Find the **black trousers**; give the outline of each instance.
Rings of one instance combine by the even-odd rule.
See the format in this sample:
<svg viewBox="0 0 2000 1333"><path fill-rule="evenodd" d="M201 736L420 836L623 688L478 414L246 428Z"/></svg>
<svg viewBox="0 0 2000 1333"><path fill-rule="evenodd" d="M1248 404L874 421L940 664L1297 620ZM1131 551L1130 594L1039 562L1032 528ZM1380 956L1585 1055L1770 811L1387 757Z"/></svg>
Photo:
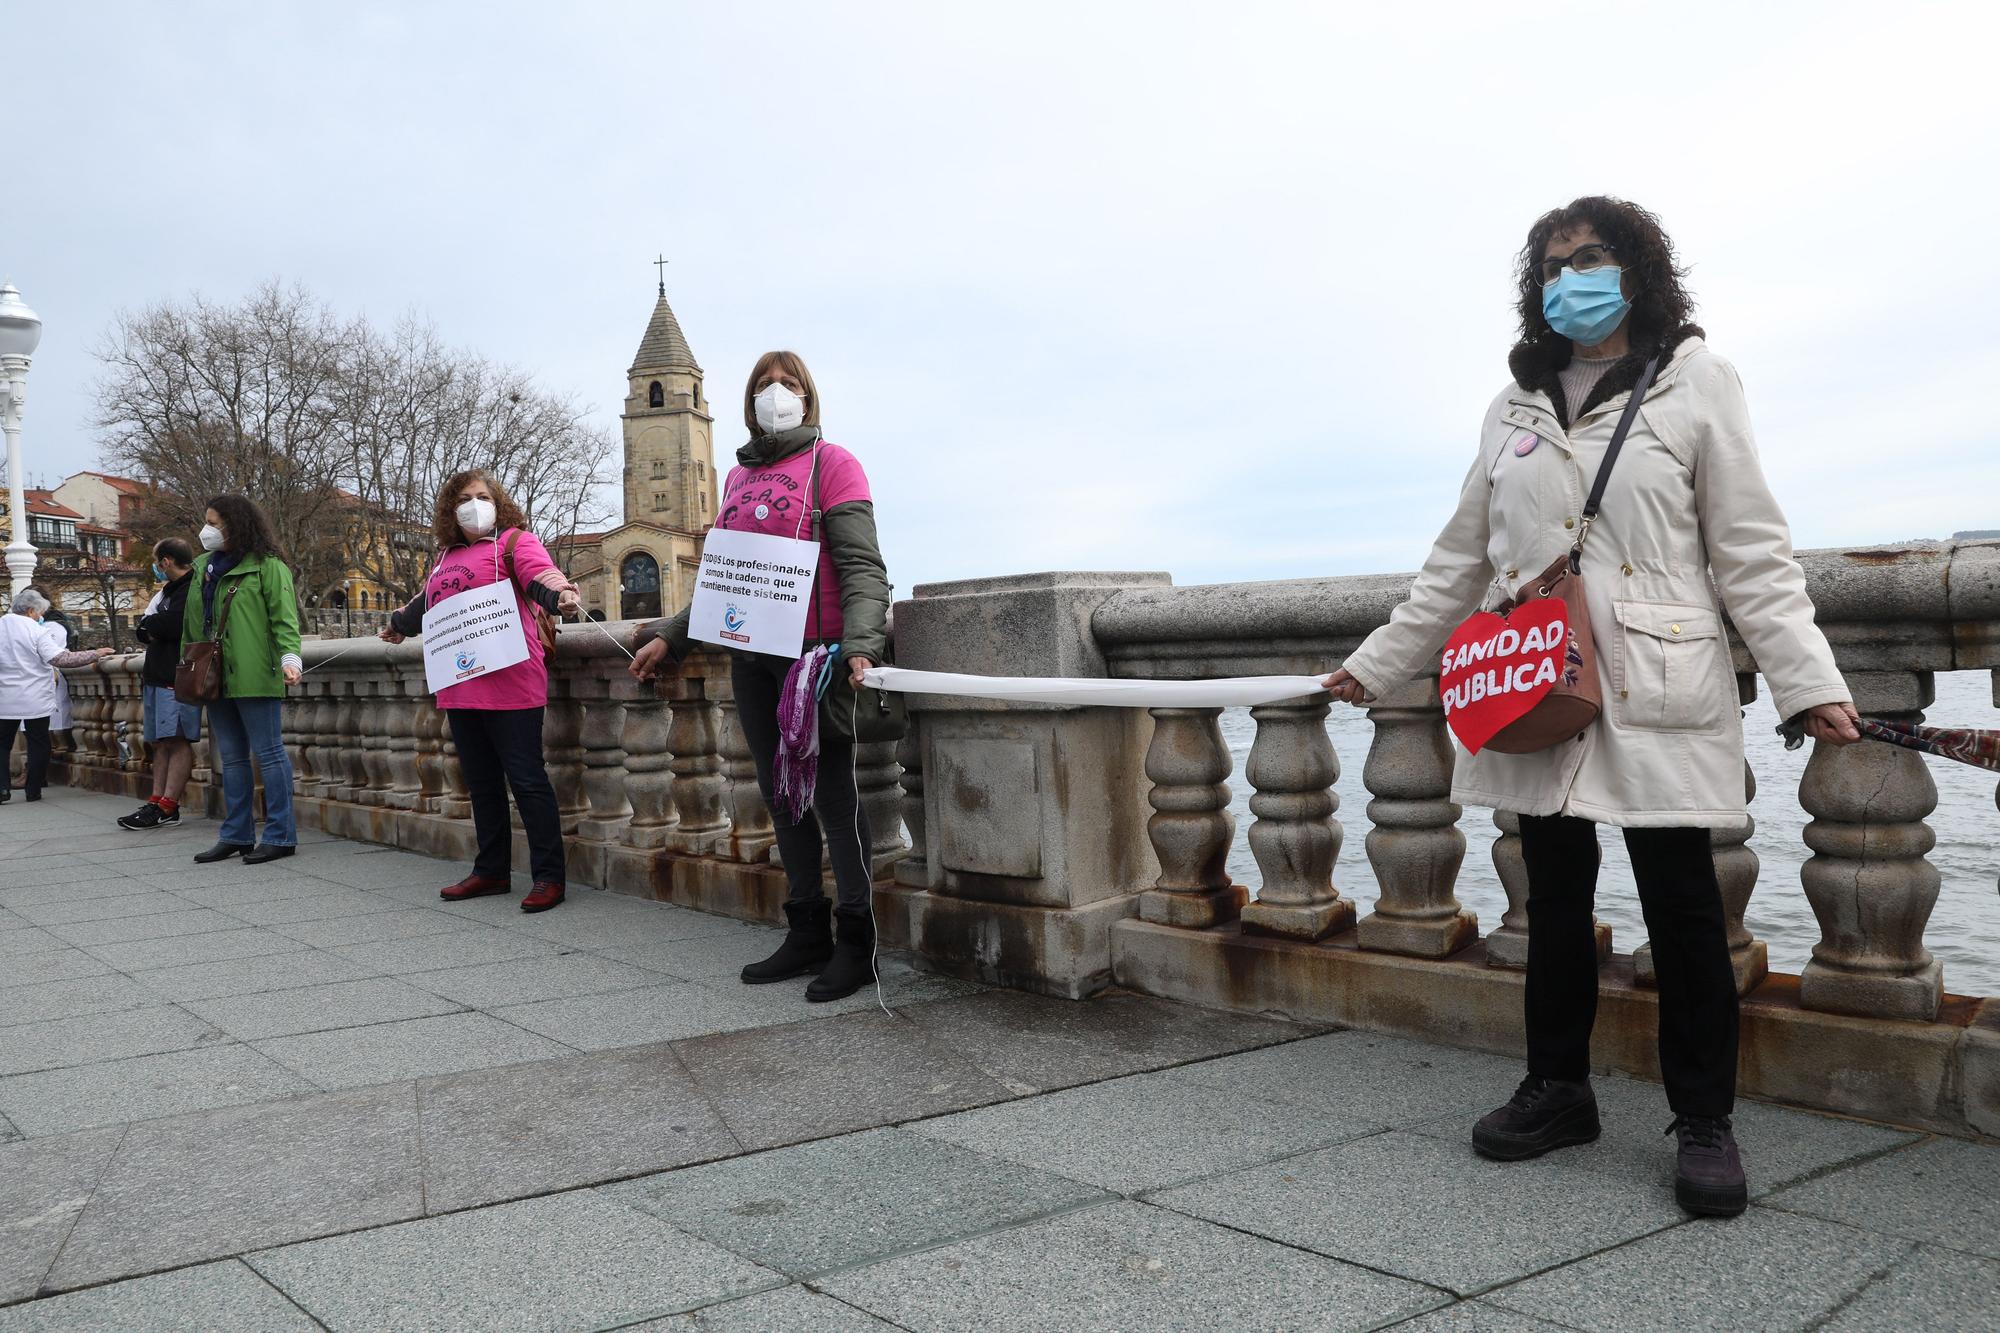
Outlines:
<svg viewBox="0 0 2000 1333"><path fill-rule="evenodd" d="M50 717L19 719L0 719L0 780L7 780L8 763L18 731L25 731L27 756L24 787L28 796L37 798L45 786L51 753L50 736Z"/></svg>
<svg viewBox="0 0 2000 1333"><path fill-rule="evenodd" d="M544 709L447 709L449 723L471 799L478 847L473 873L500 879L511 872L511 828L506 791L511 787L529 843L533 880L538 883L566 883L566 861L556 797L546 770L542 743Z"/></svg>
<svg viewBox="0 0 2000 1333"><path fill-rule="evenodd" d="M1725 1116L1733 1110L1738 1044L1738 998L1708 830L1699 828L1629 828L1624 831L1650 940L1659 987L1659 1060L1670 1106L1677 1115ZM1525 1004L1529 1074L1564 1080L1585 1080L1590 1070L1589 1043L1597 1005L1597 962L1592 917L1599 858L1595 824L1577 817L1521 817L1521 840L1528 878L1530 933Z"/></svg>
<svg viewBox="0 0 2000 1333"><path fill-rule="evenodd" d="M775 831L793 902L824 898L821 870L823 847L831 859L841 913L868 913L873 869L867 851L871 840L865 809L859 803L852 743L822 734L817 783L812 805L797 824L787 824L773 797L773 774L778 741L777 705L791 661L771 655L732 654L732 673L740 727L755 764L760 791L773 812Z"/></svg>

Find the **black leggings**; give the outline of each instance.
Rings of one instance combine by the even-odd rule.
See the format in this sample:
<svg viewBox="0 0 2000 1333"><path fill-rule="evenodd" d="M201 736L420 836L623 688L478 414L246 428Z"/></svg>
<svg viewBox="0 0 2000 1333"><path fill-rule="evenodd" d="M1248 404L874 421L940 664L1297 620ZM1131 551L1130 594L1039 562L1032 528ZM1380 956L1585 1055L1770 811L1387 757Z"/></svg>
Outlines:
<svg viewBox="0 0 2000 1333"><path fill-rule="evenodd" d="M557 801L546 769L542 742L544 709L450 709L446 711L472 806L478 847L473 873L487 878L506 878L511 871L512 831L507 795L511 786L529 846L533 880L537 883L566 883L566 860Z"/></svg>
<svg viewBox="0 0 2000 1333"><path fill-rule="evenodd" d="M25 719L0 719L0 781L10 781L8 774L9 762L17 731L25 731L27 756L24 783L26 795L37 798L45 785L51 754L49 716Z"/></svg>
<svg viewBox="0 0 2000 1333"><path fill-rule="evenodd" d="M1701 828L1629 828L1624 831L1652 949L1659 988L1658 1058L1671 1108L1680 1115L1725 1116L1733 1109L1738 1045L1738 998L1709 832ZM1521 817L1521 840L1528 878L1530 931L1525 1006L1529 1074L1564 1080L1585 1080L1590 1070L1589 1042L1597 1005L1597 956L1592 916L1599 857L1595 824L1577 817Z"/></svg>
<svg viewBox="0 0 2000 1333"><path fill-rule="evenodd" d="M858 799L852 743L821 733L818 779L812 805L799 822L787 825L773 795L773 773L778 740L777 705L791 661L780 657L732 653L732 677L741 732L755 764L759 788L773 815L776 838L794 902L824 898L821 868L823 845L830 854L841 913L868 913L872 872L868 853L871 837L865 811Z"/></svg>

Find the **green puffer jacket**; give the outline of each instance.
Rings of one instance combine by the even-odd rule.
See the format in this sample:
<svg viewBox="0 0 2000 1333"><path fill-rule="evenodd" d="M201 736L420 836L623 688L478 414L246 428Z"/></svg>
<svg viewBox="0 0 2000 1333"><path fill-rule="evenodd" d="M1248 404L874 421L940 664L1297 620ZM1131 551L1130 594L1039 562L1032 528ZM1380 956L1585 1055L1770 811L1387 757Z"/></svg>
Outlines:
<svg viewBox="0 0 2000 1333"><path fill-rule="evenodd" d="M887 624L891 590L877 536L872 501L853 501L830 508L822 515L824 548L838 579L843 625L840 647L842 659L859 656L882 664L887 650ZM737 450L738 462L745 467L764 467L810 448L819 436L818 427L804 426L751 440ZM637 631L635 649L657 638L665 639L675 662L685 659L695 646L689 632L691 606L672 617L648 622Z"/></svg>
<svg viewBox="0 0 2000 1333"><path fill-rule="evenodd" d="M222 624L225 604L229 607L222 645L224 697L281 697L287 692L282 673L283 657L297 658L302 648L292 573L284 561L261 555L249 555L220 575L213 602L216 622ZM203 586L211 556L206 552L195 559L184 612L183 647L214 637L204 626Z"/></svg>

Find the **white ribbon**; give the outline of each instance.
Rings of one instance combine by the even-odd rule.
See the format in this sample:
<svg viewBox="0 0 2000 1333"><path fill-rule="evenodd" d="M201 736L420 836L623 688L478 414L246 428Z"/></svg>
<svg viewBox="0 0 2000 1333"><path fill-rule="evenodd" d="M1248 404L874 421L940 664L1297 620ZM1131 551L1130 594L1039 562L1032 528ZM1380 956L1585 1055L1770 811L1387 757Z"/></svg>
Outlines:
<svg viewBox="0 0 2000 1333"><path fill-rule="evenodd" d="M1096 679L986 676L934 672L878 666L863 673L865 685L899 693L953 696L1035 703L1113 707L1219 707L1269 704L1324 693L1322 677L1281 675L1201 680Z"/></svg>

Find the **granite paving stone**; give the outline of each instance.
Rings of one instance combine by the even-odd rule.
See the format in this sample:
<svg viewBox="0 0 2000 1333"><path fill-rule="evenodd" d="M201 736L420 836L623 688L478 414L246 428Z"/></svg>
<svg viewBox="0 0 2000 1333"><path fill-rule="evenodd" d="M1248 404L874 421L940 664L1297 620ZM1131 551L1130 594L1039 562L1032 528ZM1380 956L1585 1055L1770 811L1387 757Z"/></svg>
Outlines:
<svg viewBox="0 0 2000 1333"><path fill-rule="evenodd" d="M397 910L402 906L395 900L353 889L341 889L328 886L317 892L286 895L278 898L233 903L221 908L229 914L251 924L273 926L323 921Z"/></svg>
<svg viewBox="0 0 2000 1333"><path fill-rule="evenodd" d="M419 1086L428 1206L433 1213L608 1181L736 1154L741 1148L665 1044L579 1055L421 1080Z"/></svg>
<svg viewBox="0 0 2000 1333"><path fill-rule="evenodd" d="M1393 1326L1396 1333L1563 1333L1563 1326L1517 1314L1479 1300L1461 1300L1456 1303Z"/></svg>
<svg viewBox="0 0 2000 1333"><path fill-rule="evenodd" d="M403 1084L176 1117L132 1126L49 1274L48 1285L66 1289L423 1215L415 1086Z"/></svg>
<svg viewBox="0 0 2000 1333"><path fill-rule="evenodd" d="M1432 1121L1449 1112L1477 1109L1480 1114L1506 1101L1521 1079L1520 1061L1357 1031L1345 1031L1194 1064L1172 1071L1170 1077L1233 1090L1264 1100L1287 1102L1394 1126Z"/></svg>
<svg viewBox="0 0 2000 1333"><path fill-rule="evenodd" d="M220 1030L178 1006L162 1005L0 1028L0 1076L67 1067L193 1048L226 1040Z"/></svg>
<svg viewBox="0 0 2000 1333"><path fill-rule="evenodd" d="M84 951L72 948L31 954L10 956L0 964L0 997L10 988L105 974L113 969L111 965ZM0 1010L5 1010L4 1002L0 1002Z"/></svg>
<svg viewBox="0 0 2000 1333"><path fill-rule="evenodd" d="M1314 1030L1281 1020L1202 1009L1139 995L1106 995L1086 1004L1004 989L923 1006L910 1015L927 1033L1018 1092L1060 1088L1293 1040Z"/></svg>
<svg viewBox="0 0 2000 1333"><path fill-rule="evenodd" d="M196 1329L209 1333L314 1333L322 1327L245 1264L229 1260L61 1295L0 1310L0 1333L98 1333L114 1329L122 1333L184 1333Z"/></svg>
<svg viewBox="0 0 2000 1333"><path fill-rule="evenodd" d="M462 1011L460 1005L390 978L367 978L284 990L187 1001L185 1007L237 1040L250 1041L443 1015Z"/></svg>
<svg viewBox="0 0 2000 1333"><path fill-rule="evenodd" d="M569 1049L483 1013L465 1012L455 1014L255 1041L254 1048L325 1089L355 1087L572 1054Z"/></svg>
<svg viewBox="0 0 2000 1333"><path fill-rule="evenodd" d="M918 1134L941 1139L1024 1165L1032 1165L1117 1192L1132 1194L1267 1162L1381 1131L1381 1126L1293 1106L1259 1101L1232 1092L1142 1075L1075 1088L925 1121L912 1127Z"/></svg>
<svg viewBox="0 0 2000 1333"><path fill-rule="evenodd" d="M2000 1258L2000 1145L1945 1139L1932 1139L1769 1195L1767 1202L1774 1207L1994 1258Z"/></svg>
<svg viewBox="0 0 2000 1333"><path fill-rule="evenodd" d="M0 1304L33 1297L126 1131L121 1127L0 1144Z"/></svg>
<svg viewBox="0 0 2000 1333"><path fill-rule="evenodd" d="M586 910L572 912L568 906L540 914L519 914L506 927L537 938L555 941L577 949L592 951L633 946L658 937L654 931L676 931L687 927L683 914L658 905L606 894L587 899L590 905Z"/></svg>
<svg viewBox="0 0 2000 1333"><path fill-rule="evenodd" d="M676 1043L676 1051L738 1139L753 1150L955 1111L1006 1099L1009 1090L937 1044L929 1042L907 1020L866 1012L818 1021L696 1038Z"/></svg>
<svg viewBox="0 0 2000 1333"><path fill-rule="evenodd" d="M879 987L867 986L851 995L831 1001L810 1002L803 999L807 979L749 987L734 975L696 982L700 986L769 1008L769 1022L784 1023L824 1018L852 1012L877 1011L883 1004L906 1016L915 1015L932 1004L981 992L985 988L979 983L913 968L904 957L889 952L878 957Z"/></svg>
<svg viewBox="0 0 2000 1333"><path fill-rule="evenodd" d="M554 956L565 949L561 945L494 928L470 927L450 934L337 946L328 951L374 974L396 976L525 958Z"/></svg>
<svg viewBox="0 0 2000 1333"><path fill-rule="evenodd" d="M1571 1328L1640 1333L1678 1333L1682 1330L1730 1333L1737 1329L1810 1330L1870 1280L1909 1252L1910 1243L1757 1207L1738 1219L1692 1221L1488 1294L1485 1299L1521 1313L1543 1316Z"/></svg>
<svg viewBox="0 0 2000 1333"><path fill-rule="evenodd" d="M195 964L303 951L309 946L269 931L247 927L200 934L92 946L87 952L113 967L129 973Z"/></svg>
<svg viewBox="0 0 2000 1333"><path fill-rule="evenodd" d="M244 923L235 918L210 909L189 907L184 910L162 912L148 915L50 926L49 932L72 944L84 947L126 941L202 933L238 927Z"/></svg>
<svg viewBox="0 0 2000 1333"><path fill-rule="evenodd" d="M893 1332L897 1327L833 1298L797 1285L711 1306L690 1313L628 1326L622 1333L876 1333Z"/></svg>
<svg viewBox="0 0 2000 1333"><path fill-rule="evenodd" d="M286 875L213 883L176 884L169 890L186 901L235 915L238 907L310 901L320 897L358 891L305 875Z"/></svg>
<svg viewBox="0 0 2000 1333"><path fill-rule="evenodd" d="M474 928L446 913L424 909L401 909L272 926L276 932L321 949L385 940L414 938L445 934Z"/></svg>
<svg viewBox="0 0 2000 1333"><path fill-rule="evenodd" d="M26 925L0 926L0 959L61 950L71 942L65 937L40 928Z"/></svg>
<svg viewBox="0 0 2000 1333"><path fill-rule="evenodd" d="M210 1108L273 1100L315 1090L312 1084L248 1047L231 1044L0 1078L0 1109L29 1137L128 1122Z"/></svg>
<svg viewBox="0 0 2000 1333"><path fill-rule="evenodd" d="M714 990L695 983L672 982L623 991L565 998L499 1008L493 1011L506 1020L579 1049L600 1050L756 1027L782 1021L770 997Z"/></svg>
<svg viewBox="0 0 2000 1333"><path fill-rule="evenodd" d="M571 1192L314 1241L250 1255L246 1262L334 1330L398 1328L561 1329L612 1328L784 1285L783 1277L592 1192Z"/></svg>
<svg viewBox="0 0 2000 1333"><path fill-rule="evenodd" d="M310 873L315 877L355 888L370 889L416 884L432 884L438 890L465 874L465 868L454 869L455 863L396 851L373 850L342 857L317 859L310 863Z"/></svg>
<svg viewBox="0 0 2000 1333"><path fill-rule="evenodd" d="M139 896L159 891L154 887L134 880L114 868L64 865L59 876L43 880L15 881L0 890L0 906L12 911L22 905Z"/></svg>
<svg viewBox="0 0 2000 1333"><path fill-rule="evenodd" d="M125 916L135 917L174 911L187 911L191 907L188 901L170 893L159 891L118 897L52 901L9 907L10 911L32 925L49 926L112 919Z"/></svg>
<svg viewBox="0 0 2000 1333"><path fill-rule="evenodd" d="M1152 1197L1160 1205L1290 1244L1470 1295L1678 1222L1685 1217L1668 1194L1635 1190L1626 1182L1544 1158L1524 1163L1491 1163L1462 1148L1405 1132L1361 1139L1264 1166L1168 1190Z"/></svg>
<svg viewBox="0 0 2000 1333"><path fill-rule="evenodd" d="M1739 1101L1733 1120L1753 1198L1760 1197L1814 1173L1916 1141L1920 1134L1865 1122L1799 1112L1756 1102ZM1562 1163L1618 1176L1648 1188L1671 1189L1676 1160L1676 1139L1663 1131L1673 1118L1660 1085L1620 1078L1593 1078L1603 1131L1597 1142L1563 1150ZM1412 1127L1414 1131L1452 1143L1468 1143L1475 1114L1459 1113Z"/></svg>
<svg viewBox="0 0 2000 1333"><path fill-rule="evenodd" d="M1128 1201L1075 1211L995 1234L849 1271L816 1283L825 1292L908 1328L1126 1333L1135 1329L1229 1330L1233 1333L1278 1333L1374 1329L1444 1302L1444 1294L1422 1286Z"/></svg>
<svg viewBox="0 0 2000 1333"><path fill-rule="evenodd" d="M7 987L0 991L0 1028L13 1025L159 1005L161 994L124 975L105 974Z"/></svg>
<svg viewBox="0 0 2000 1333"><path fill-rule="evenodd" d="M662 981L658 973L586 953L573 953L545 957L474 965L469 967L411 974L408 983L469 1006L490 1008L620 990L630 990Z"/></svg>
<svg viewBox="0 0 2000 1333"><path fill-rule="evenodd" d="M367 969L330 953L300 948L297 952L236 958L151 969L136 973L134 979L150 993L180 1002L287 989L362 978L371 975Z"/></svg>
<svg viewBox="0 0 2000 1333"><path fill-rule="evenodd" d="M1989 1333L2000 1326L2000 1262L1941 1248L1918 1245L1885 1273L1877 1273L1871 1282L1819 1328L1825 1333L1867 1333L1890 1328L1922 1329L1926 1333Z"/></svg>
<svg viewBox="0 0 2000 1333"><path fill-rule="evenodd" d="M736 978L745 965L767 958L783 942L785 931L731 921L728 929L711 930L698 935L647 939L640 943L601 950L606 956L686 980Z"/></svg>
<svg viewBox="0 0 2000 1333"><path fill-rule="evenodd" d="M606 1187L601 1192L771 1268L801 1279L856 1266L1105 1199L1104 1193L1059 1175L1012 1164L969 1149L895 1129L880 1129L738 1157Z"/></svg>

